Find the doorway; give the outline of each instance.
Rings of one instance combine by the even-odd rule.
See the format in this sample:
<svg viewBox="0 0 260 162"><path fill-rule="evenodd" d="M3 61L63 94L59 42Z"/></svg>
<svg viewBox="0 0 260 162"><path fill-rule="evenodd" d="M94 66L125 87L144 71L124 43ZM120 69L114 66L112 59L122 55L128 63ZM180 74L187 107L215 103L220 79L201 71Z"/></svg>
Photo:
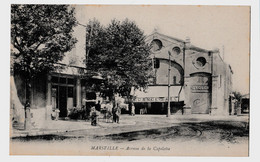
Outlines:
<svg viewBox="0 0 260 162"><path fill-rule="evenodd" d="M59 103L60 117L66 117L67 115L67 87L65 86L59 86Z"/></svg>

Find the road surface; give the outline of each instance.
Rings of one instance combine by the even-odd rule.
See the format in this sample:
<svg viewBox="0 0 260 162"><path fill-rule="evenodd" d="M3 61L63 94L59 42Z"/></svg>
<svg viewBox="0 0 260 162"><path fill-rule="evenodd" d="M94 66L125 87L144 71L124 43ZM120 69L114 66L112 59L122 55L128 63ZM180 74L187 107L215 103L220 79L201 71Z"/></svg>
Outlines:
<svg viewBox="0 0 260 162"><path fill-rule="evenodd" d="M162 116L122 116L121 121L128 120L134 121L134 124L126 126L115 123L109 123L110 127L101 127L97 129L89 130L83 130L53 134L49 135L28 137L15 138L11 140L11 147L14 154L18 153L22 154L26 152L30 154L37 154L70 155L86 155L90 154L101 155L118 155L119 150L121 155L180 155L184 156L189 155L212 156L248 156L248 147L249 133L247 123L243 121L204 120L197 120L199 119L189 120L181 119L176 121ZM146 150L150 148L152 150Z"/></svg>

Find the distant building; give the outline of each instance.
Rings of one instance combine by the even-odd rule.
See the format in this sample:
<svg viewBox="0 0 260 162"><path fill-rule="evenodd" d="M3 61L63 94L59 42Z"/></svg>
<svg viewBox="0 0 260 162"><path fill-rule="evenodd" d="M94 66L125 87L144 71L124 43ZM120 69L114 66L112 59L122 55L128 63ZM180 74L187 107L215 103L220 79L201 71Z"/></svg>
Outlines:
<svg viewBox="0 0 260 162"><path fill-rule="evenodd" d="M189 39L183 40L161 34L157 32L155 32L146 38L146 42L152 45L151 54L150 56L153 61L155 77L150 79L150 84L145 91L137 90L131 93L135 96L133 101L135 104L137 112L143 108L147 108L147 114L166 114L167 110L168 94L168 77L169 63L170 65L170 95L171 113L198 114L205 114L228 115L232 109L232 76L233 72L230 66L224 62L220 55L218 50L206 50L192 45ZM169 53L170 55L170 61L169 58Z"/></svg>

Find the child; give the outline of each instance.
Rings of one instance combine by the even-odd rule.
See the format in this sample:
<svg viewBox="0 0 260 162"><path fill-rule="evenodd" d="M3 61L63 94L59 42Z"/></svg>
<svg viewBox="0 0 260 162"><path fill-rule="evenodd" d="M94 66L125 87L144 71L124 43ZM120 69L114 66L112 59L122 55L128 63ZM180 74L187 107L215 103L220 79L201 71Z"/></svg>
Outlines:
<svg viewBox="0 0 260 162"><path fill-rule="evenodd" d="M59 115L60 111L57 107L55 110L55 116L56 114L55 118L56 122L59 118Z"/></svg>
<svg viewBox="0 0 260 162"><path fill-rule="evenodd" d="M91 124L92 126L96 126L97 124L97 114L94 106L93 108L92 106L90 114L91 120Z"/></svg>

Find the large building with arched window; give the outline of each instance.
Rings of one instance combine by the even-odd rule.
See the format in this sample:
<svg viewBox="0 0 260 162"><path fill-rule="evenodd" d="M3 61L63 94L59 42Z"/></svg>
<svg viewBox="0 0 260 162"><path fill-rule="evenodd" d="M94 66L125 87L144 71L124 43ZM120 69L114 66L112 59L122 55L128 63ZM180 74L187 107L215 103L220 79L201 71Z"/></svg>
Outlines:
<svg viewBox="0 0 260 162"><path fill-rule="evenodd" d="M219 50L206 50L192 45L189 39L183 40L161 34L157 32L155 32L146 38L146 42L152 46L150 56L153 62L154 77L150 79L150 83L147 89L143 90L136 90L132 93L134 97L133 101L135 105L137 113L144 110L149 114L166 114L168 105L168 86L170 86L170 94L169 96L171 113L194 114L206 114L227 115L232 113L232 76L233 72L230 65L226 64L220 56Z"/></svg>

